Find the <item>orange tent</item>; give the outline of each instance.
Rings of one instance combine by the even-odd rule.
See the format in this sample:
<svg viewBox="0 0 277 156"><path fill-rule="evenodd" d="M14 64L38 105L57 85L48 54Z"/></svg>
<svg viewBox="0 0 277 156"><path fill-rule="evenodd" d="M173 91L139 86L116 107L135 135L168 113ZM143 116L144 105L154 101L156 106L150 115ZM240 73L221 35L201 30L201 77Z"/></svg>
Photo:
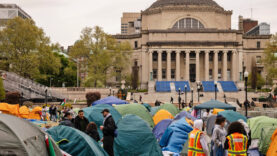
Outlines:
<svg viewBox="0 0 277 156"><path fill-rule="evenodd" d="M217 114L220 112L225 111L224 109L218 109L214 108L213 113L214 114L216 115Z"/></svg>
<svg viewBox="0 0 277 156"><path fill-rule="evenodd" d="M171 113L170 113L166 110L162 109L160 110L154 115L153 120L155 125L156 125L161 121L165 119L173 119L174 118Z"/></svg>
<svg viewBox="0 0 277 156"><path fill-rule="evenodd" d="M30 111L28 107L24 106L23 106L19 108L19 116L22 118L27 118L25 119L29 118Z"/></svg>
<svg viewBox="0 0 277 156"><path fill-rule="evenodd" d="M12 104L4 103L0 103L0 111L4 114L8 114L16 116L19 116L19 104Z"/></svg>
<svg viewBox="0 0 277 156"><path fill-rule="evenodd" d="M38 106L33 109L32 110L30 113L28 118L30 119L41 120L41 114L42 108Z"/></svg>
<svg viewBox="0 0 277 156"><path fill-rule="evenodd" d="M277 156L277 129L276 129L271 138L271 143L268 150L266 155L269 156Z"/></svg>

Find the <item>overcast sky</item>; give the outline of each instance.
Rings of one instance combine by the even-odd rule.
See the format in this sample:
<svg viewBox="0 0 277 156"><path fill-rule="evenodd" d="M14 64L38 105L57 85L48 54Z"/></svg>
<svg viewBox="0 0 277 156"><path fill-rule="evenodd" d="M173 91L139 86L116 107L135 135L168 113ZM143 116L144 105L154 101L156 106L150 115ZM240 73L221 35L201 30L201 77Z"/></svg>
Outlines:
<svg viewBox="0 0 277 156"><path fill-rule="evenodd" d="M155 0L0 0L1 3L16 3L32 17L38 26L43 28L48 36L50 36L52 42L57 42L66 47L73 44L79 38L82 28L88 26L92 27L97 25L102 27L104 31L113 34L120 33L120 19L122 15L122 12L139 12L150 6ZM237 30L238 24L238 14L248 18L251 18L251 8L253 8L253 19L259 20L259 22L268 22L271 26L271 33L277 32L277 0L214 0L220 5L227 10L233 10L232 21L232 28Z"/></svg>

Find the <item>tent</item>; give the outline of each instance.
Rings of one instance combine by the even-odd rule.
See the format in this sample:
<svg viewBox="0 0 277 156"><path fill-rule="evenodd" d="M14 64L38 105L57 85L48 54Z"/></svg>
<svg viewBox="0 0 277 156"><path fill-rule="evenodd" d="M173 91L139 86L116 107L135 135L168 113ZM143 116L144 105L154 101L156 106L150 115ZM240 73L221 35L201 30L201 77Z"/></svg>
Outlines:
<svg viewBox="0 0 277 156"><path fill-rule="evenodd" d="M151 107L150 115L151 114L153 117L157 111L158 111L159 107L160 106L154 106L156 107Z"/></svg>
<svg viewBox="0 0 277 156"><path fill-rule="evenodd" d="M243 121L247 122L247 118L239 113L232 110L225 110L227 111L222 111L217 114L221 115L227 119L225 120L227 120L231 123L239 120L240 119L245 120Z"/></svg>
<svg viewBox="0 0 277 156"><path fill-rule="evenodd" d="M19 114L19 104L12 104L4 103L0 103L0 111L4 114L8 114L16 116L20 115Z"/></svg>
<svg viewBox="0 0 277 156"><path fill-rule="evenodd" d="M153 129L152 131L158 141L159 142L161 138L165 131L172 122L174 120L170 119L166 119L161 121L153 128Z"/></svg>
<svg viewBox="0 0 277 156"><path fill-rule="evenodd" d="M74 156L82 156L86 155L95 156L108 156L108 155L100 145L93 139L89 136L82 132L74 128L66 126L60 125L47 130L47 133L57 142L58 142L59 147L64 151Z"/></svg>
<svg viewBox="0 0 277 156"><path fill-rule="evenodd" d="M179 113L179 112L176 106L172 104L167 103L165 104L164 104L160 106L159 106L158 110L164 109L168 111L169 112L174 116Z"/></svg>
<svg viewBox="0 0 277 156"><path fill-rule="evenodd" d="M97 105L89 107L83 109L85 117L91 122L95 122L98 128L98 133L99 131L100 136L102 136L102 132L99 127L102 125L103 125L103 120L104 120L103 116L101 112L104 109L109 109L110 112L116 124L121 118L121 114L113 107L107 104L100 104L102 105Z"/></svg>
<svg viewBox="0 0 277 156"><path fill-rule="evenodd" d="M223 109L218 109L214 108L213 110L213 114L217 115L219 112L226 111Z"/></svg>
<svg viewBox="0 0 277 156"><path fill-rule="evenodd" d="M230 105L216 100L210 100L212 101L205 102L194 107L194 109L198 110L201 109L213 109L215 108L228 110L232 110L236 111L236 107Z"/></svg>
<svg viewBox="0 0 277 156"><path fill-rule="evenodd" d="M159 146L157 142L155 137L152 132L151 129L147 123L139 117L135 115L125 115L119 122L117 126L119 128L117 129L118 135L115 139L114 144L114 150L115 156L123 156L127 155L132 156L162 156L161 148Z"/></svg>
<svg viewBox="0 0 277 156"><path fill-rule="evenodd" d="M271 142L267 152L266 155L269 156L276 156L277 154L277 129L276 129L273 134L271 138Z"/></svg>
<svg viewBox="0 0 277 156"><path fill-rule="evenodd" d="M141 104L150 112L151 112L151 106L149 104L145 103Z"/></svg>
<svg viewBox="0 0 277 156"><path fill-rule="evenodd" d="M193 121L197 120L196 119L196 118L186 111L183 111L181 112L175 116L174 120L178 120L184 117L185 117Z"/></svg>
<svg viewBox="0 0 277 156"><path fill-rule="evenodd" d="M123 116L128 115L126 114L131 114L139 116L141 118L149 124L149 126L153 128L154 127L154 123L152 119L152 117L145 107L143 105L139 104L128 104L124 105L118 105L114 106L117 111Z"/></svg>
<svg viewBox="0 0 277 156"><path fill-rule="evenodd" d="M171 119L175 118L171 115L172 114L167 111L167 110L162 109L158 111L153 117L154 124L156 125L161 121L165 119Z"/></svg>
<svg viewBox="0 0 277 156"><path fill-rule="evenodd" d="M186 118L185 117L181 118L181 119L171 123L171 125L167 128L162 137L160 141L160 146L164 147L163 148L162 150L164 151L168 151L176 153L180 153L182 150L184 145L188 138L188 134L194 129L186 122Z"/></svg>
<svg viewBox="0 0 277 156"><path fill-rule="evenodd" d="M0 115L0 155L4 155L29 156L38 156L36 155L44 156L48 156L48 149L46 143L46 138L47 134L43 132L40 128L25 120L11 115L1 114ZM49 146L52 152L57 156L62 156L61 152L51 137L48 137L48 140L51 142L52 146Z"/></svg>
<svg viewBox="0 0 277 156"><path fill-rule="evenodd" d="M29 118L30 111L28 107L24 106L21 106L19 109L19 115L21 118L25 118L25 119Z"/></svg>
<svg viewBox="0 0 277 156"><path fill-rule="evenodd" d="M37 106L36 108L35 106L34 110L33 108L29 115L29 119L41 120L41 115L42 107Z"/></svg>
<svg viewBox="0 0 277 156"><path fill-rule="evenodd" d="M107 104L111 105L116 104L114 105L128 104L128 102L117 98L113 96L108 96L108 97L98 100L92 103L92 106L100 104Z"/></svg>

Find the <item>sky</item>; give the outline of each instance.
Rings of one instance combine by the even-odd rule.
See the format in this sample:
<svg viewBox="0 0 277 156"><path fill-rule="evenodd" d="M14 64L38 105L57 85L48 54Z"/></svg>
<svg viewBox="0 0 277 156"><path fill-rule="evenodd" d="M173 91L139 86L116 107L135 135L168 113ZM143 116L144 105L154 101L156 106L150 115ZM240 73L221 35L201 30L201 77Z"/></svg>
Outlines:
<svg viewBox="0 0 277 156"><path fill-rule="evenodd" d="M155 0L0 0L0 3L14 3L18 5L33 18L38 26L44 29L46 35L50 37L53 43L59 43L66 48L71 45L77 40L79 39L81 30L85 27L90 27L99 26L103 28L106 33L113 34L120 33L120 21L123 12L139 12L149 7ZM232 29L238 29L238 16L241 15L245 18L251 18L251 7L252 9L252 19L258 20L260 22L268 22L271 26L271 33L277 33L277 0L214 0L226 10L233 10L232 21Z"/></svg>

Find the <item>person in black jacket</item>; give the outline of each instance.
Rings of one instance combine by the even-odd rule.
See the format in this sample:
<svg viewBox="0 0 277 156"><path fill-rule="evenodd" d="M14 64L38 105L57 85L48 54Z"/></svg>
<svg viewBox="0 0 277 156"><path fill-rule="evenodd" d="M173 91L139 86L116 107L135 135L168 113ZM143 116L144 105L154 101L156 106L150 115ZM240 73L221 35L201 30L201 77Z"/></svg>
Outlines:
<svg viewBox="0 0 277 156"><path fill-rule="evenodd" d="M100 128L103 132L103 142L104 150L110 155L108 156L112 156L114 155L113 150L113 144L115 135L115 131L117 127L116 126L112 116L110 113L108 109L104 109L102 112L104 118L103 125L104 126L100 126Z"/></svg>
<svg viewBox="0 0 277 156"><path fill-rule="evenodd" d="M74 125L72 121L72 115L68 112L66 112L64 118L60 123L59 125L63 125L71 127L74 127Z"/></svg>
<svg viewBox="0 0 277 156"><path fill-rule="evenodd" d="M88 124L89 123L88 119L84 116L84 114L83 110L79 110L78 115L74 120L74 124L75 128L81 131L85 132Z"/></svg>
<svg viewBox="0 0 277 156"><path fill-rule="evenodd" d="M87 134L97 142L100 141L100 137L98 131L97 130L97 126L94 122L90 122L87 127L86 130L86 134Z"/></svg>

